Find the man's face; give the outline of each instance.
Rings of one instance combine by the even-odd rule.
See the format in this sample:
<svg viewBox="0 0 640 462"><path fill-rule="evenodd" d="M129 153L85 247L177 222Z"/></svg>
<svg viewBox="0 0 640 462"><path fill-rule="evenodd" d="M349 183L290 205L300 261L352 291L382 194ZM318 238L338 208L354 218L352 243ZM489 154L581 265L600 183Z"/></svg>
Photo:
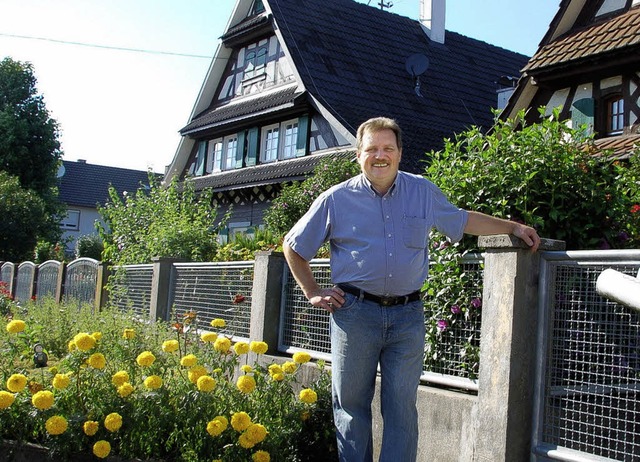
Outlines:
<svg viewBox="0 0 640 462"><path fill-rule="evenodd" d="M379 193L384 194L391 186L398 172L402 151L398 148L395 134L390 128L378 131L366 131L363 136L361 149L357 154L357 158L363 172Z"/></svg>

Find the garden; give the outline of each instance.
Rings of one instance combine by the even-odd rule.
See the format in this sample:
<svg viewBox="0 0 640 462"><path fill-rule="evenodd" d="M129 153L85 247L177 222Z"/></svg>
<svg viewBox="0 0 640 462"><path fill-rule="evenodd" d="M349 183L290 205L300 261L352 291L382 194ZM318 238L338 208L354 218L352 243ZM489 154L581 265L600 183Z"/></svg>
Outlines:
<svg viewBox="0 0 640 462"><path fill-rule="evenodd" d="M46 301L20 306L12 302L5 292L0 297L3 326L0 336L0 441L5 460L12 460L27 445L42 449L42 460L89 460L220 461L306 461L335 459L335 442L331 413L330 374L322 362L312 363L309 353L299 352L287 361L275 362L264 354L269 346L263 342L234 341L226 333L223 319L215 319L208 325L200 325L197 312L191 311L168 323L151 323L136 318L133 314L109 310L94 312L91 307L65 306Z"/></svg>

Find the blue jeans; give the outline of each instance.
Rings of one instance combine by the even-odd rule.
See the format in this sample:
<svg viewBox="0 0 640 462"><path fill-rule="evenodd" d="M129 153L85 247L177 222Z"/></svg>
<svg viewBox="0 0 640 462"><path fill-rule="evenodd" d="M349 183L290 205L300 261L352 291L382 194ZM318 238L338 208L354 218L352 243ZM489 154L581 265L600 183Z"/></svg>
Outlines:
<svg viewBox="0 0 640 462"><path fill-rule="evenodd" d="M383 419L383 433L380 462L412 462L416 459L418 435L416 400L419 381L423 368L424 341L425 331L423 301L418 301L390 307L383 307L373 302L359 299L353 295L346 293L344 305L332 314L330 325L332 360L332 381L334 420L336 426L338 449L341 462L369 462L373 460L372 425L371 403L374 395L377 367L380 363L381 385L381 411Z"/></svg>

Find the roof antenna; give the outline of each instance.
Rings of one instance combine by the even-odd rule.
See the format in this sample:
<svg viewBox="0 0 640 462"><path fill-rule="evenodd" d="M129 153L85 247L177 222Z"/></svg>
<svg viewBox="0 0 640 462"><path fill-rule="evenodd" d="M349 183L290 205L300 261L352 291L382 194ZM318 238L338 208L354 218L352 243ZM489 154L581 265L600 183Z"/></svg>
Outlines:
<svg viewBox="0 0 640 462"><path fill-rule="evenodd" d="M390 1L386 2L382 1L384 0L380 0L378 4L378 5L382 11L383 10L386 8L390 8L389 9L393 7L393 2Z"/></svg>
<svg viewBox="0 0 640 462"><path fill-rule="evenodd" d="M405 67L407 71L413 78L414 90L418 97L424 97L421 93L421 85L420 76L425 73L429 66L429 59L424 54L418 53L410 56L406 59Z"/></svg>

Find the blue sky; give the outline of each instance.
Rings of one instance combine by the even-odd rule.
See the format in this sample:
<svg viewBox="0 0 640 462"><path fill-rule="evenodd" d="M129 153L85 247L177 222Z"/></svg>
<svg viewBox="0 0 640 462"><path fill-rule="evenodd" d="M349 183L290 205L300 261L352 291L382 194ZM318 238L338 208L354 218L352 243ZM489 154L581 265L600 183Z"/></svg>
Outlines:
<svg viewBox="0 0 640 462"><path fill-rule="evenodd" d="M38 82L38 87L52 116L59 122L65 160L85 159L88 163L160 172L172 161L179 141L178 130L186 124L210 63L213 56L236 0L2 0L0 20L0 59L9 56L15 60L32 62ZM528 55L533 54L558 8L559 0L448 0L446 8L446 29ZM391 12L418 19L420 0L392 0ZM375 7L380 0L357 0ZM142 53L125 49L146 50Z"/></svg>

